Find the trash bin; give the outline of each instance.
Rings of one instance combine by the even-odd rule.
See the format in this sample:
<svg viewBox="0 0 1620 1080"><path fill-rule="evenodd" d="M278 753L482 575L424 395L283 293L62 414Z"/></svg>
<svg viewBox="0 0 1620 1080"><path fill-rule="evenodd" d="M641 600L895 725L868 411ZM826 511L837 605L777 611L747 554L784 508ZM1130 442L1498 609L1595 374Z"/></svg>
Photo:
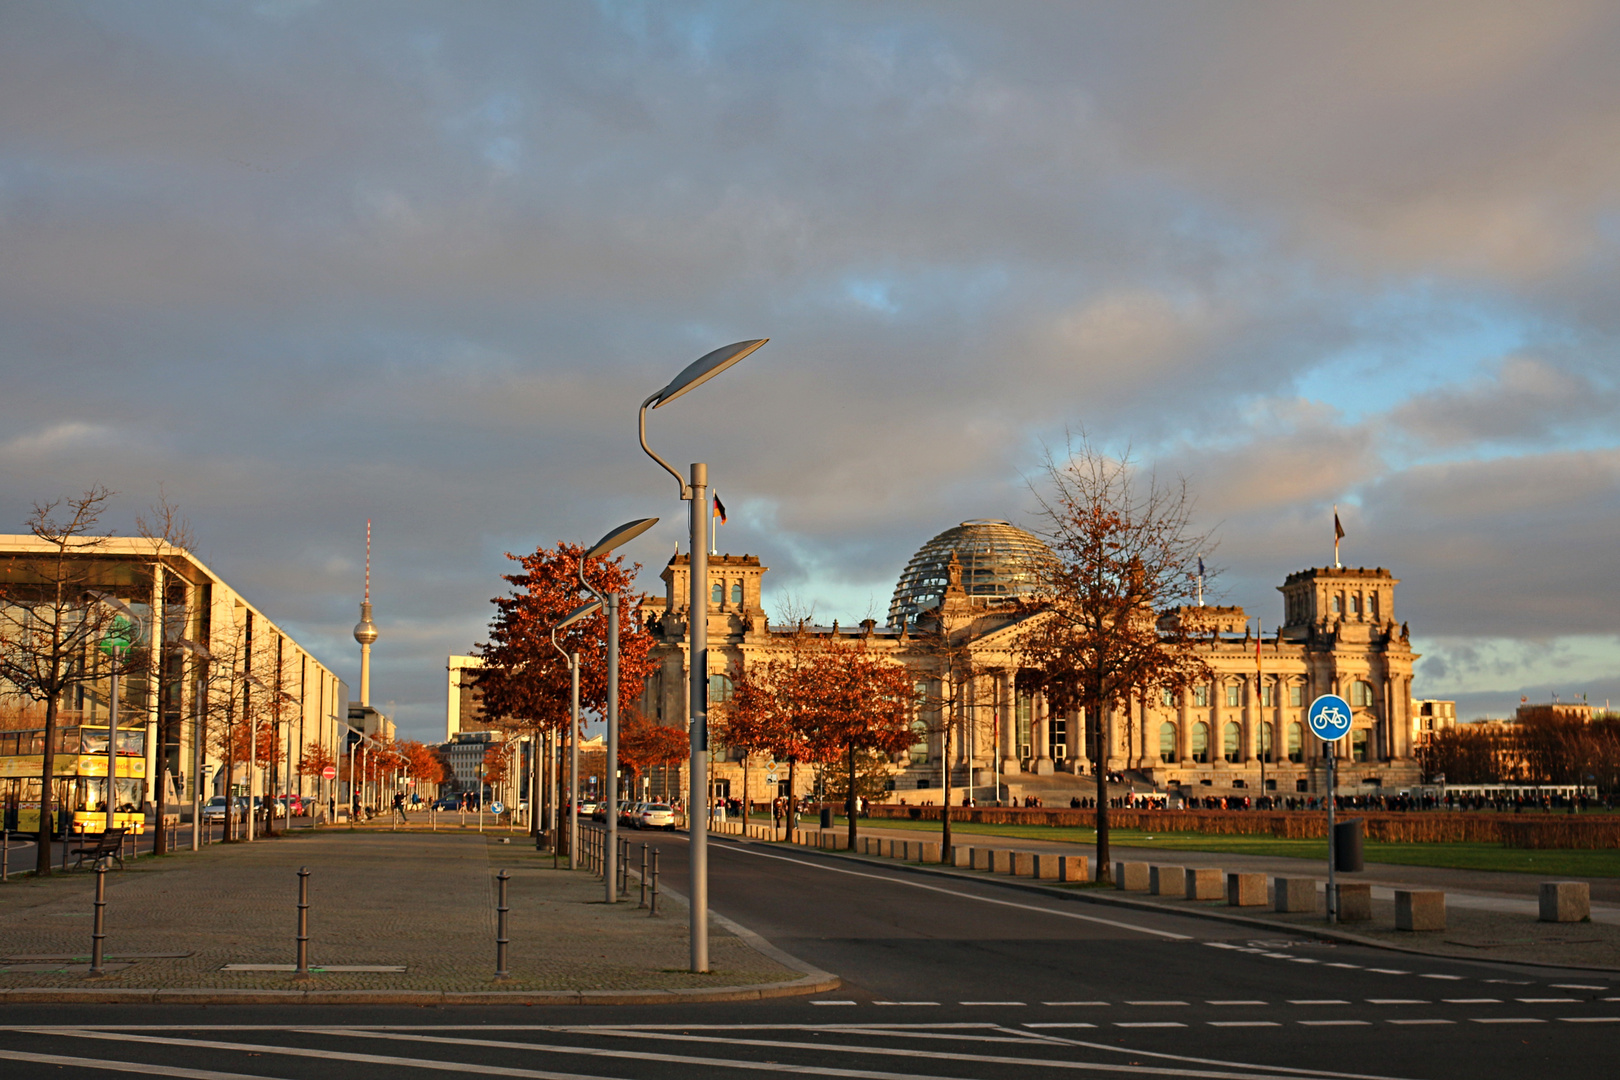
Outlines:
<svg viewBox="0 0 1620 1080"><path fill-rule="evenodd" d="M823 829L832 829L832 813L831 809L827 807L823 807L820 811L820 827Z"/></svg>
<svg viewBox="0 0 1620 1080"><path fill-rule="evenodd" d="M1363 821L1359 819L1352 819L1334 824L1334 847L1335 869L1340 872L1359 872L1364 869L1363 858Z"/></svg>

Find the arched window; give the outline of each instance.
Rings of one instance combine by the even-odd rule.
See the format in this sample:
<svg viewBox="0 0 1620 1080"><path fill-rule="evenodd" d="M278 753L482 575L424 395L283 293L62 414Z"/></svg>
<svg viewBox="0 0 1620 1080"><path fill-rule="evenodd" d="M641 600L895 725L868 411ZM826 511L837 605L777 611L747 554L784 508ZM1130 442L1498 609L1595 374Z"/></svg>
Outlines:
<svg viewBox="0 0 1620 1080"><path fill-rule="evenodd" d="M1351 704L1356 707L1371 707L1374 702L1374 692L1371 683L1365 680L1357 680L1351 686Z"/></svg>
<svg viewBox="0 0 1620 1080"><path fill-rule="evenodd" d="M1175 724L1167 721L1162 724L1159 730L1159 754L1162 762L1170 763L1176 760L1177 750L1177 728Z"/></svg>
<svg viewBox="0 0 1620 1080"><path fill-rule="evenodd" d="M724 599L724 582L717 580L712 584L711 595L711 603L718 605L722 603Z"/></svg>
<svg viewBox="0 0 1620 1080"><path fill-rule="evenodd" d="M914 742L910 748L909 755L912 764L923 764L927 762L929 750L929 732L927 722L920 717L912 723Z"/></svg>
<svg viewBox="0 0 1620 1080"><path fill-rule="evenodd" d="M1241 750L1241 728L1236 722L1230 722L1225 725L1223 732L1223 757L1228 762L1236 762L1240 760Z"/></svg>
<svg viewBox="0 0 1620 1080"><path fill-rule="evenodd" d="M1260 729L1260 755L1262 760L1268 762L1273 761L1274 741L1274 732L1272 723L1263 723Z"/></svg>
<svg viewBox="0 0 1620 1080"><path fill-rule="evenodd" d="M1191 734L1191 748L1193 760L1199 763L1209 763L1209 744L1210 732L1209 725L1203 722L1199 722L1194 725Z"/></svg>
<svg viewBox="0 0 1620 1080"><path fill-rule="evenodd" d="M743 602L744 592L744 584L740 580L733 583L731 593L731 604L740 606Z"/></svg>
<svg viewBox="0 0 1620 1080"><path fill-rule="evenodd" d="M724 673L711 673L709 677L709 700L710 704L724 703L732 698L733 690L733 681Z"/></svg>
<svg viewBox="0 0 1620 1080"><path fill-rule="evenodd" d="M1330 609L1333 614L1340 614L1342 611L1342 602L1340 594L1336 594L1331 598Z"/></svg>
<svg viewBox="0 0 1620 1080"><path fill-rule="evenodd" d="M1374 619L1378 618L1379 612L1379 598L1377 592L1368 595L1368 614Z"/></svg>
<svg viewBox="0 0 1620 1080"><path fill-rule="evenodd" d="M1303 760L1303 729L1301 724L1297 722L1288 724L1287 733L1287 742L1286 747L1287 757L1290 762L1298 763Z"/></svg>
<svg viewBox="0 0 1620 1080"><path fill-rule="evenodd" d="M1368 761L1369 730L1364 728L1353 729L1351 735L1353 760L1360 762Z"/></svg>
<svg viewBox="0 0 1620 1080"><path fill-rule="evenodd" d="M1361 613L1361 601L1360 594L1351 594L1350 599L1350 608L1351 614L1358 615Z"/></svg>

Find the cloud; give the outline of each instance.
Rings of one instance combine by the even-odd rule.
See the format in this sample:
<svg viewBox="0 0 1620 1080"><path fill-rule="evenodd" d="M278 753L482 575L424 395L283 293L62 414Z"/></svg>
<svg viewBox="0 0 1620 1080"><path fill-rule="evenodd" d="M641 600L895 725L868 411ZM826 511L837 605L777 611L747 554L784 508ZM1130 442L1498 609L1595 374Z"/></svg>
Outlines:
<svg viewBox="0 0 1620 1080"><path fill-rule="evenodd" d="M1620 395L1612 386L1600 386L1580 372L1563 369L1537 358L1517 356L1506 358L1492 374L1413 397L1393 412L1390 424L1415 441L1443 448L1494 443L1532 443L1568 430L1612 418L1620 404Z"/></svg>

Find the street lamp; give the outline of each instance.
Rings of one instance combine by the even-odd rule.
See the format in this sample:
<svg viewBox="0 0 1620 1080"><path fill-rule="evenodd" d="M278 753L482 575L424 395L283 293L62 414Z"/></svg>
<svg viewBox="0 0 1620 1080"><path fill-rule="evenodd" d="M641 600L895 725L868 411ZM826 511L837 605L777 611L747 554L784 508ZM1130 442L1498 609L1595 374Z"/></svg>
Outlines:
<svg viewBox="0 0 1620 1080"><path fill-rule="evenodd" d="M204 714L205 676L200 666L195 678L193 738L193 789L192 810L193 821L191 848L194 852L200 850L200 828L202 770L205 756L204 743ZM202 665L212 661L213 657L204 645L181 637L177 642L178 647L191 655Z"/></svg>
<svg viewBox="0 0 1620 1080"><path fill-rule="evenodd" d="M617 903L617 790L619 706L618 699L619 664L619 594L615 591L604 594L591 585L584 575L585 561L605 556L616 548L641 535L658 522L659 518L641 518L625 523L607 534L579 558L578 575L582 585L606 606L608 617L606 636L607 656L606 724L607 784L606 814L607 836L603 861L607 904Z"/></svg>
<svg viewBox="0 0 1620 1080"><path fill-rule="evenodd" d="M116 803L117 743L119 716L119 682L121 651L138 638L141 620L127 603L109 594L92 591L91 596L98 602L126 619L131 631L128 637L120 637L115 619L99 645L112 659L110 675L109 724L106 785L104 794L105 814L105 830L109 832L114 828Z"/></svg>
<svg viewBox="0 0 1620 1080"><path fill-rule="evenodd" d="M602 609L601 600L592 600L578 607L552 628L551 637L553 647L562 653L570 668L571 698L569 788L569 847L570 869L578 869L578 800L579 796L578 771L579 709L580 698L579 681L579 659L577 651L567 652L557 642L556 633L594 615ZM556 840L554 836L552 849L555 853Z"/></svg>
<svg viewBox="0 0 1620 1080"><path fill-rule="evenodd" d="M668 385L644 401L638 413L638 428L642 450L678 480L681 500L690 502L689 609L689 796L688 800L690 903L690 965L693 972L708 972L707 781L708 709L707 620L708 483L706 463L692 463L689 482L647 445L645 427L648 408L659 408L704 383L763 346L770 339L757 339L735 343L710 352L684 369Z"/></svg>

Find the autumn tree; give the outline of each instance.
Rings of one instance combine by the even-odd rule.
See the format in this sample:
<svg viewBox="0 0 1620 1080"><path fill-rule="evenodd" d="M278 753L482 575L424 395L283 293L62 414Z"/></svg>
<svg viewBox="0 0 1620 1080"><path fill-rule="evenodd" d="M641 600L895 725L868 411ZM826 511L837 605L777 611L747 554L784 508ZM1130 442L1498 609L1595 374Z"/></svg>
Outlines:
<svg viewBox="0 0 1620 1080"><path fill-rule="evenodd" d="M98 644L122 617L95 599L92 560L81 558L100 547L106 538L93 534L113 492L98 485L76 497L35 504L27 524L29 532L42 543L40 552L13 559L7 567L0 606L0 676L24 697L43 704L45 733L40 784L40 814L37 839L36 874L49 875L55 765L61 704L73 690L106 678L111 669L94 662ZM129 672L144 666L144 650L128 649L109 660Z"/></svg>
<svg viewBox="0 0 1620 1080"><path fill-rule="evenodd" d="M660 724L646 719L638 709L632 708L622 713L618 746L620 763L638 777L648 774L652 768L670 766L686 760L689 754L689 736L684 729Z"/></svg>
<svg viewBox="0 0 1620 1080"><path fill-rule="evenodd" d="M1109 458L1083 438L1061 461L1049 454L1045 471L1050 490L1035 490L1055 560L1044 568L1042 594L1023 603L1025 617L1016 648L1024 664L1036 670L1049 702L1059 709L1083 709L1094 744L1098 881L1110 880L1108 817L1109 718L1114 707L1126 705L1131 697L1166 690L1178 692L1209 674L1197 648L1192 620L1168 618L1161 629L1159 614L1192 602L1195 592L1195 566L1209 546L1209 535L1194 531L1193 503L1186 481L1165 482L1152 472L1140 474L1129 458Z"/></svg>
<svg viewBox="0 0 1620 1080"><path fill-rule="evenodd" d="M731 697L714 715L715 735L718 742L745 754L768 753L773 759L788 761L788 789L791 803L795 797L798 765L815 760L808 736L813 700L809 692L813 682L809 675L814 639L801 628L778 655L733 669ZM783 826L791 831L794 813L791 807Z"/></svg>
<svg viewBox="0 0 1620 1080"><path fill-rule="evenodd" d="M533 555L506 556L521 566L521 572L503 576L512 591L491 601L496 608L488 642L475 645L472 651L484 661L476 679L488 721L510 733L537 734L566 731L571 707L569 666L552 642L552 628L585 601L579 579L579 563L585 547L560 541L554 548L538 548ZM653 642L641 616L642 594L633 590L639 564L627 564L621 557L587 559L584 569L587 578L600 592L620 594L619 637L619 713L626 716L639 699L645 681L656 666L650 655ZM562 631L556 639L564 651L579 654L581 709L604 713L607 695L606 646L607 614L603 611ZM531 815L532 828L538 828L539 815Z"/></svg>
<svg viewBox="0 0 1620 1080"><path fill-rule="evenodd" d="M181 690L184 682L178 669L185 659L178 646L193 615L184 602L187 590L169 586L172 559L193 549L194 541L191 524L160 490L159 502L137 517L137 531L147 546L146 559L152 582L153 607L150 640L150 677L156 690L157 717L153 775L147 779L154 787L152 798L158 827L154 835L154 854L167 853L168 833L162 826L166 809L169 769L169 746L178 744Z"/></svg>

